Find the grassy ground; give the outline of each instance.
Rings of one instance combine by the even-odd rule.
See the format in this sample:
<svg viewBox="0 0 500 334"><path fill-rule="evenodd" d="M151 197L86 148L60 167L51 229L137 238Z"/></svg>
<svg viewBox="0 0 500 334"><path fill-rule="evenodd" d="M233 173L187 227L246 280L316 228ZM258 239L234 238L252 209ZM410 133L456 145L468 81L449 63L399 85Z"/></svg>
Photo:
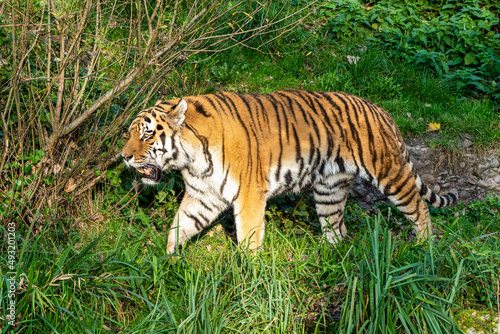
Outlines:
<svg viewBox="0 0 500 334"><path fill-rule="evenodd" d="M3 303L0 318L3 333L325 333L455 333L472 327L488 333L499 311L500 271L500 197L447 209L430 209L437 232L433 243L413 244L407 221L397 211L383 204L368 214L351 202L345 212L349 236L337 249L321 243L317 218L308 195L279 197L271 202L266 213L267 227L264 251L251 257L232 241L231 215L222 216L215 226L193 240L175 261L165 254L167 230L182 195L182 186L178 175L168 173L160 186L135 193L132 186L133 174L120 164L108 171L106 179L84 203L69 203L78 208L68 220L60 219L57 212L35 216L30 226L16 235L16 269L19 276L16 301L17 316L15 329L6 325L7 304ZM469 133L477 145L495 145L500 137L500 120L494 104L488 100L477 100L455 94L430 72L385 57L383 50L365 49L360 45L350 47L299 40L289 42L297 47L297 52L270 56L238 49L193 63L169 78L163 90L166 97L225 90L265 93L280 89L341 90L370 99L388 110L406 135L424 133L429 121L441 123L442 145L459 145L461 134ZM9 288L7 258L2 257L0 295L6 296ZM347 56L360 57L356 64L350 64Z"/></svg>
<svg viewBox="0 0 500 334"><path fill-rule="evenodd" d="M400 214L383 205L378 214L367 215L355 204L349 204L346 214L349 237L336 249L321 243L316 217L305 219L288 215L284 218L272 212L283 197L270 204L264 250L256 256L250 256L233 243L227 217L222 217L215 227L194 240L176 260L164 255L167 240L164 236L164 221L158 217L149 226L142 226L131 218L114 217L99 224L83 238L77 234L71 237L58 239L56 227L29 234L15 241L22 250L18 257L20 278L17 308L20 333L123 333L263 333L353 333L358 332L383 333L452 333L471 325L484 331L491 327L498 310L500 259L500 213L500 198L452 209L433 209L431 213L438 232L434 242L421 244L408 242L407 225ZM286 219L298 219L309 224L286 225ZM298 204L291 198L287 198L287 204ZM487 313L490 321L480 320Z"/></svg>

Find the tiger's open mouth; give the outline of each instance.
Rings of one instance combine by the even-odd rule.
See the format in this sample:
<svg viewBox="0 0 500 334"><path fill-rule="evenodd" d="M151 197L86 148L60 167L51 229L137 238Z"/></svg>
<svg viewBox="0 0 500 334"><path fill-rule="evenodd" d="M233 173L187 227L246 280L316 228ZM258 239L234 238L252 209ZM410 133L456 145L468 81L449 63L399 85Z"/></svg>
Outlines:
<svg viewBox="0 0 500 334"><path fill-rule="evenodd" d="M154 165L146 165L146 166L139 168L136 169L141 175L143 179L145 179L155 182L153 183L157 183L160 181L161 177L161 169L158 167Z"/></svg>

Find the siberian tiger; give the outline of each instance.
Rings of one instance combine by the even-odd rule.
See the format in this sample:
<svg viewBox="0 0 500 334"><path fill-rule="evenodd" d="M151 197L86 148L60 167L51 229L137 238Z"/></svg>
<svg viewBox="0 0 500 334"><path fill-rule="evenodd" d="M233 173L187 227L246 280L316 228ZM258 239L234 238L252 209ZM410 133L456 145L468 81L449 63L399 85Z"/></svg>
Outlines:
<svg viewBox="0 0 500 334"><path fill-rule="evenodd" d="M314 195L316 209L325 239L334 244L346 235L343 213L350 186L355 175L371 182L413 223L419 240L433 234L428 208L422 199L437 207L447 206L456 202L457 198L452 192L439 197L426 186L415 172L399 130L387 112L369 101L346 93L336 92L280 91L263 95L242 95L226 92L213 95L192 96L159 103L139 113L130 126L130 136L121 153L127 166L134 167L142 176L142 183L153 185L159 182L163 171L170 169L179 170L183 176L186 190L168 237L167 253L173 253L189 239L214 221L218 215L229 207L233 206L238 241L254 251L261 247L264 237L264 216L267 199L280 194L311 189Z"/></svg>

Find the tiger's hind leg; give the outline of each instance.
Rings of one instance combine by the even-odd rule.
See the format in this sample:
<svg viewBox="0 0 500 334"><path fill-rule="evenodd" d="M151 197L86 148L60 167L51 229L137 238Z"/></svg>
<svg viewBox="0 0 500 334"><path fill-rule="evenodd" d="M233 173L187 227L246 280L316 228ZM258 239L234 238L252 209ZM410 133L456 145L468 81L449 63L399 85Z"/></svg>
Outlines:
<svg viewBox="0 0 500 334"><path fill-rule="evenodd" d="M317 214L318 214L322 229L324 239L333 244L339 242L348 234L344 222L344 213L345 205L353 178L351 174L339 173L328 177L320 182L316 183L313 188Z"/></svg>
<svg viewBox="0 0 500 334"><path fill-rule="evenodd" d="M412 222L417 235L418 240L427 239L433 232L431 220L427 204L422 199L418 188L416 184L416 178L412 171L410 166L407 164L401 167L401 169L388 174L391 175L383 180L385 185L378 185L378 187L398 209L402 213Z"/></svg>

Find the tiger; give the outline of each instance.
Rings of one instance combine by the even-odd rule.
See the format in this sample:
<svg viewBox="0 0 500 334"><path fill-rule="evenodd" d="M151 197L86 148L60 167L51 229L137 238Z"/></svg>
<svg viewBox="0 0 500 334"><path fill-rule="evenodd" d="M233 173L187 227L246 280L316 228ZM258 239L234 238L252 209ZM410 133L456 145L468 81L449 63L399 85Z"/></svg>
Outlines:
<svg viewBox="0 0 500 334"><path fill-rule="evenodd" d="M237 242L255 253L262 247L265 228L265 212L267 200L277 195L305 191L312 192L322 232L322 238L335 245L347 235L344 219L344 211L351 184L356 175L371 183L391 201L402 214L412 222L419 241L425 240L432 235L433 227L425 200L435 207L450 206L458 200L454 192L439 196L424 184L416 172L400 132L392 118L384 109L365 99L344 92L318 92L302 90L288 90L259 95L241 94L229 92L185 97L159 103L139 113L130 126L128 139L121 152L125 164L140 172L142 184L157 185L164 170L179 170L183 177L185 191L168 236L166 254L175 253L192 237L209 225L229 207L233 208Z"/></svg>

